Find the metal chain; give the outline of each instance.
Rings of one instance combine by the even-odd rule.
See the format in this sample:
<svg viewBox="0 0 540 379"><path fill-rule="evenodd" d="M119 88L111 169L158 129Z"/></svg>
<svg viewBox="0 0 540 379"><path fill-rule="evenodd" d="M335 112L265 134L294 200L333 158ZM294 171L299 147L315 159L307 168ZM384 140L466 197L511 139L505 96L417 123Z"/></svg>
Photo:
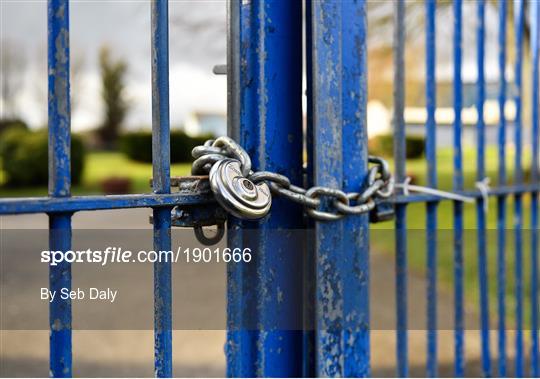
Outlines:
<svg viewBox="0 0 540 379"><path fill-rule="evenodd" d="M365 189L360 192L346 193L338 189L318 186L306 189L291 184L289 179L285 176L274 172L262 171L255 172L251 170L251 159L245 150L231 138L223 136L213 140L208 140L201 146L197 146L192 150L192 154L195 159L192 166L192 175L208 175L213 165L225 159L233 158L239 161L243 176L256 184L266 182L273 194L278 195L304 206L306 213L313 218L320 221L331 221L338 220L347 215L356 215L368 213L375 208L375 200L388 198L394 194L394 178L389 169L388 163L381 157L369 156L368 161L371 165L368 174Z"/></svg>

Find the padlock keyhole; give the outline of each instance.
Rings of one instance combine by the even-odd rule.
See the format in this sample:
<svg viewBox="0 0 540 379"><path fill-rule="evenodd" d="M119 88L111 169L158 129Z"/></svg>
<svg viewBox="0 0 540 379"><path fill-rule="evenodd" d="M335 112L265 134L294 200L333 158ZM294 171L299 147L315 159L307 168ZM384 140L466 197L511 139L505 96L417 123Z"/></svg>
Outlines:
<svg viewBox="0 0 540 379"><path fill-rule="evenodd" d="M250 180L246 179L243 179L241 183L245 190L252 191L254 189L254 185L253 184Z"/></svg>

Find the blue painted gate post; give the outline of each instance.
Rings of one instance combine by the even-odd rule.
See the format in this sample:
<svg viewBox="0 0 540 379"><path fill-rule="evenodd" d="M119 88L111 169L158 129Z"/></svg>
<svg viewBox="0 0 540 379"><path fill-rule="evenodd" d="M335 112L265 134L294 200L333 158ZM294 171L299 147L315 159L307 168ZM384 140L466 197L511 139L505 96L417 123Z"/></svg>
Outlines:
<svg viewBox="0 0 540 379"><path fill-rule="evenodd" d="M313 1L308 4L310 49L307 53L311 99L308 118L312 124L308 129L312 135L307 138L314 144L308 151L313 153L312 161L313 183L317 186L326 186L348 192L358 191L362 188L367 170L367 142L366 119L367 80L366 61L367 56L366 39L366 3L362 0L350 1ZM347 217L341 221L315 222L316 285L315 326L315 376L329 376L363 377L370 375L369 352L369 266L368 219L367 215Z"/></svg>
<svg viewBox="0 0 540 379"><path fill-rule="evenodd" d="M250 2L229 2L230 38L237 39L229 42L229 97L229 102L237 103L239 109L230 109L229 122L238 121L239 125L230 125L230 131L251 156L254 169L273 171L287 176L293 184L302 185L302 4L298 1L280 1L255 0ZM274 195L270 215L259 222L241 222L235 219L229 220L229 244L253 249L253 261L249 263L231 263L228 272L228 323L229 329L227 347L227 376L302 376L302 283L301 266L303 250L298 231L303 225L301 207ZM233 58L239 53L241 63ZM241 98L236 99L237 90Z"/></svg>

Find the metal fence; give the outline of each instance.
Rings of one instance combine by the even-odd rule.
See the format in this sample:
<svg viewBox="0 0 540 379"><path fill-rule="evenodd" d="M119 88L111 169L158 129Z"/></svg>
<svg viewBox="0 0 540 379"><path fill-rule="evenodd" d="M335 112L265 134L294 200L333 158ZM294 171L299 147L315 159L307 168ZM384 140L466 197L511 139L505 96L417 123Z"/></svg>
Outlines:
<svg viewBox="0 0 540 379"><path fill-rule="evenodd" d="M367 1L232 1L228 1L228 56L229 134L252 155L254 168L282 173L298 184L326 186L354 192L363 185L367 170L366 102L367 98ZM336 222L318 222L303 218L302 209L276 197L271 215L262 222L248 222L229 218L228 241L230 245L256 244L259 258L255 265L228 264L228 293L227 376L370 376L369 261L369 216L348 217ZM454 192L476 198L479 267L482 364L484 375L506 375L507 340L505 255L515 253L516 307L515 376L525 376L523 312L523 296L531 296L530 376L539 376L538 339L538 301L539 81L539 34L540 2L528 1L532 66L532 162L530 182L525 184L522 163L522 105L523 91L522 74L525 0L513 2L515 27L515 84L517 88L514 177L511 185L505 171L506 141L504 116L499 123L498 182L487 195L497 197L497 277L488 279L487 266L485 200L481 190L464 190L461 132L462 0L454 0ZM168 73L168 3L163 0L151 1L152 54L153 194L102 196L70 196L69 2L65 0L48 0L49 135L49 197L39 198L0 199L0 214L45 213L49 214L50 250L69 250L71 243L71 218L74 212L107 209L152 207L155 250L171 250L171 209L176 206L197 206L214 202L207 193L170 193L169 98ZM442 199L436 195L395 195L397 375L408 376L407 295L407 205L420 201L426 204L427 283L427 376L437 376L437 206ZM155 313L155 375L172 377L171 263L156 263L154 269ZM396 0L395 4L394 95L395 176L398 183L406 179L404 105L405 81L405 0ZM436 119L436 0L425 1L427 131L426 151L428 187L437 188ZM71 301L56 298L50 305L50 367L52 376L72 376ZM463 376L466 359L464 345L463 203L454 201L455 376ZM484 77L485 1L477 1L477 111L477 181L482 181L486 175L483 112L485 81ZM500 103L501 115L506 101L506 1L499 1L500 31L499 37ZM490 348L490 315L488 305L488 280L494 278L498 289L497 320L498 335L497 370L491 367L493 357ZM71 286L71 271L68 262L50 267L50 290ZM505 251L506 199L514 197L514 251ZM307 81L307 133L302 130L303 12L305 12L305 50ZM267 237L273 229L307 229L314 238L273 240ZM523 293L524 270L522 252L524 243L531 243L531 292ZM522 241L523 211L531 211L531 241ZM253 316L265 328L253 330L237 327ZM283 330L280 325L292 325L299 320L305 327L300 330ZM523 197L530 196L531 209L523 209ZM303 148L307 149L307 170L303 169Z"/></svg>
<svg viewBox="0 0 540 379"><path fill-rule="evenodd" d="M507 315L505 293L507 284L506 271L506 254L515 254L515 313L516 317L515 362L514 374L519 377L525 374L523 322L523 296L530 296L531 307L530 346L530 376L539 377L538 348L538 203L539 81L538 62L539 46L539 2L513 1L515 57L514 71L517 93L514 100L516 107L514 144L515 148L514 177L511 185L506 172L507 141L505 116L501 117L498 129L498 171L497 186L490 189L489 195L497 198L497 278L488 278L487 267L486 214L484 210L486 198L479 192L464 191L461 112L462 106L462 37L463 29L462 0L454 0L453 5L453 24L454 28L453 47L454 72L453 85L455 114L453 144L454 155L453 164L454 169L453 190L476 197L478 275L480 286L481 363L484 376L507 375ZM419 201L426 203L427 220L426 225L428 300L428 325L427 376L437 376L437 199L429 196L398 197L396 209L397 349L398 362L397 373L401 376L408 375L407 322L407 228L406 215L407 203ZM428 165L428 186L436 188L437 184L435 147L436 141L435 111L436 107L436 49L435 42L436 2L428 0L425 4L426 14L426 106L428 116L426 126L426 158ZM463 203L455 200L453 205L454 253L454 317L455 321L454 374L459 377L465 375L464 324L464 267L463 244L464 222ZM404 23L405 13L404 2L398 1L395 10L395 86L394 133L395 139L396 179L398 183L406 179L403 111L405 82L404 77ZM476 178L480 183L486 176L484 107L485 95L485 1L476 1L476 36L477 82L476 107L478 116ZM524 53L525 5L529 6L530 22L530 41L532 90L531 97L532 118L531 133L532 162L530 184L525 184L523 174L522 99L524 95L522 79ZM506 92L507 44L506 16L510 2L498 1L499 23L498 50L499 84L499 115L505 115ZM525 267L530 267L531 289L526 295L523 290L523 196L530 194L531 263ZM488 299L488 279L494 280L497 288L497 352L494 356L490 350L490 317ZM514 196L514 251L506 251L506 201L509 196ZM492 365L492 360L497 357L497 370Z"/></svg>

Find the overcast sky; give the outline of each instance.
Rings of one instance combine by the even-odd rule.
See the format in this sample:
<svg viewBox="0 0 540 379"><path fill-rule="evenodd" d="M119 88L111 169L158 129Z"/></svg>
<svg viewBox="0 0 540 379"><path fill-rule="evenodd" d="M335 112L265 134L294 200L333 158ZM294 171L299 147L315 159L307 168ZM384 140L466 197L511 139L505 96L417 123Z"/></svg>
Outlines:
<svg viewBox="0 0 540 379"><path fill-rule="evenodd" d="M99 47L105 44L110 46L114 56L126 59L129 65L127 95L133 105L125 124L132 128L149 126L151 121L150 76L150 6L148 1L89 0L70 2L71 54L72 62L83 62L80 85L72 88L78 104L74 109L72 124L74 131L98 126L101 118L99 68L97 64ZM213 65L225 62L226 45L225 22L225 1L170 1L170 96L171 124L179 127L189 112L210 110L224 113L226 109L226 81L224 76L216 76L211 73ZM22 1L0 0L1 14L1 33L2 47L8 43L15 46L26 62L23 87L17 98L17 110L33 126L46 125L46 1ZM438 13L437 36L438 76L448 78L451 74L451 63L453 23L451 6ZM475 3L464 2L464 66L464 78L471 81L476 77L475 58ZM496 60L497 18L496 9L488 5L487 16L486 77L497 77ZM391 25L385 32L379 30L373 39L391 41ZM385 9L376 9L377 14L368 16L369 20L392 11L391 2L385 2L390 6ZM408 20L416 22L423 17L423 6L418 6L417 18L408 15ZM412 43L423 43L423 28L421 27ZM418 64L423 67L423 57Z"/></svg>

